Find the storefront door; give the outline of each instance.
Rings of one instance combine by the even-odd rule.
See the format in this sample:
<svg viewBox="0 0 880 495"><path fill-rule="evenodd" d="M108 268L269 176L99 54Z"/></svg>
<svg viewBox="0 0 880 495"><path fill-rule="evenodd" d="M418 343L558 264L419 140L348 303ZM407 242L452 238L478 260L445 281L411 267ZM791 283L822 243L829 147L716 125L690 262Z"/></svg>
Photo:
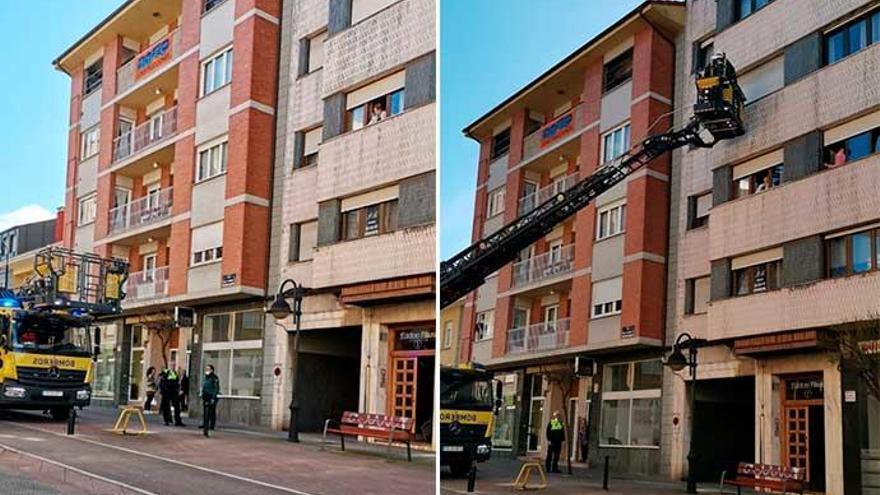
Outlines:
<svg viewBox="0 0 880 495"><path fill-rule="evenodd" d="M433 323L426 323L393 329L393 345L391 353L391 389L389 411L393 416L415 418L415 433L418 440L429 442L431 438L433 411L435 332Z"/></svg>
<svg viewBox="0 0 880 495"><path fill-rule="evenodd" d="M798 376L784 377L782 416L783 435L782 442L783 459L786 466L794 468L801 468L805 471L806 479L811 490L824 491L825 485L824 412L824 384L821 374L811 374Z"/></svg>

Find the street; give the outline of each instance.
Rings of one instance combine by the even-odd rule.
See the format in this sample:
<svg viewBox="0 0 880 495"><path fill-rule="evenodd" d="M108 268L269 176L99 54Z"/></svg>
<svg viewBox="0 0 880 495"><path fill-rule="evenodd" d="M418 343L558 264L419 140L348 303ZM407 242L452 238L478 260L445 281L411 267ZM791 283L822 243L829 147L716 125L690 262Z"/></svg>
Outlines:
<svg viewBox="0 0 880 495"><path fill-rule="evenodd" d="M151 495L195 494L231 495L245 493L250 495L277 494L316 495L350 493L373 494L434 494L434 463L430 453L415 453L413 463L406 463L404 452L395 448L389 461L385 448L348 442L346 452L340 452L337 444L320 451L320 437L305 434L302 444L290 444L277 432L216 431L211 438L204 438L193 419L187 428L164 427L150 415L150 433L144 437L114 435L110 432L115 410L86 409L79 417L76 436L66 436L66 423L54 422L38 413L4 412L0 415L0 493L31 494L92 494L115 493Z"/></svg>

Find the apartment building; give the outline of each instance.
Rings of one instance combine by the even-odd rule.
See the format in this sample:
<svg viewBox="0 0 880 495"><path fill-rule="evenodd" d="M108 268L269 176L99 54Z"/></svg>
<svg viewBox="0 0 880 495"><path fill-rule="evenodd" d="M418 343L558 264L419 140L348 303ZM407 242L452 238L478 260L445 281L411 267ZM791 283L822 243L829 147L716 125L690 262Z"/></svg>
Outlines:
<svg viewBox="0 0 880 495"><path fill-rule="evenodd" d="M60 226L63 220L63 210L59 209L55 218L21 225L17 225L0 232L0 283L5 288L15 289L23 285L34 273L35 254L39 250L60 241Z"/></svg>
<svg viewBox="0 0 880 495"><path fill-rule="evenodd" d="M498 418L493 447L536 456L546 451L544 429L553 411L559 411L570 426L568 452L573 459L611 455L614 468L632 473L658 474L660 469L662 348L664 331L670 156L657 158L523 252L516 261L505 266L466 300L460 360L480 362L493 370L504 385L506 406ZM671 125L668 114L673 107L674 39L684 26L684 2L647 1L466 128L465 134L480 143L473 240L482 238L622 156L632 144ZM574 356L593 358L597 364L595 376L579 378L573 376Z"/></svg>
<svg viewBox="0 0 880 495"><path fill-rule="evenodd" d="M263 389L264 301L268 277L270 210L280 17L279 0L128 0L56 58L53 65L71 77L70 121L63 243L67 248L127 259L131 267L123 318L103 323L103 342L109 352L102 372L115 378L102 395L111 404L138 402L144 398L144 374L149 367L177 366L199 378L202 363L214 363L221 382L220 421L259 424ZM178 328L172 316L175 306L193 307L198 315L195 328Z"/></svg>
<svg viewBox="0 0 880 495"><path fill-rule="evenodd" d="M458 366L461 352L460 347L461 340L460 336L462 323L464 318L464 310L466 299L463 297L441 310L441 316L439 320L440 325L438 329L441 333L440 338L440 362L442 366Z"/></svg>
<svg viewBox="0 0 880 495"><path fill-rule="evenodd" d="M309 289L303 305L298 388L300 430L320 432L326 418L337 418L346 410L414 417L417 438L431 443L435 353L435 118L435 0L286 0L283 5L280 88L278 109L269 289L275 291L289 278ZM293 320L279 328L274 321L266 321L267 350L264 375L275 387L264 387L263 421L279 429L287 423L292 373L283 363L289 363L293 345Z"/></svg>
<svg viewBox="0 0 880 495"><path fill-rule="evenodd" d="M682 331L708 340L708 346L700 350L694 411L687 405L690 377L664 374L664 423L678 426L663 430L664 469L674 479L687 470L686 456L693 427L698 461L691 467L700 479L717 482L721 468L735 461L752 461L804 468L812 491L849 495L880 493L877 480L880 439L880 406L850 360L840 360L838 339L865 325L876 327L878 291L877 227L880 216L874 191L879 178L880 101L876 68L880 59L880 2L862 0L814 2L795 0L694 0L688 2L687 26L678 39L676 101L694 101L693 73L714 52L723 52L736 67L747 101L745 111L746 135L710 149L678 150L673 160L667 345ZM876 341L859 342L867 352ZM688 115L676 115L678 125Z"/></svg>

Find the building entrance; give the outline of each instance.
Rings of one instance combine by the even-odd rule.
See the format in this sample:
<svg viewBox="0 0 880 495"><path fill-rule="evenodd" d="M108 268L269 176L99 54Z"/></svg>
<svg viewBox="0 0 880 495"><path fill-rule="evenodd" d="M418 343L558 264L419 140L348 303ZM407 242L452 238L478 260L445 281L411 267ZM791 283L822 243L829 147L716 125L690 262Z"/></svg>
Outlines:
<svg viewBox="0 0 880 495"><path fill-rule="evenodd" d="M433 322L397 328L393 330L393 344L390 361L391 376L390 415L415 418L415 435L419 441L430 442L432 429L435 350L435 332Z"/></svg>
<svg viewBox="0 0 880 495"><path fill-rule="evenodd" d="M694 435L697 462L694 467L697 480L703 482L719 482L722 471L735 472L738 463L753 461L755 457L755 422L754 418L755 404L755 378L751 376L709 380L698 380L696 391L696 405L694 415Z"/></svg>
<svg viewBox="0 0 880 495"><path fill-rule="evenodd" d="M814 491L825 491L824 386L822 374L813 374L784 377L781 423L783 427L782 444L782 457L786 466L804 469L809 488Z"/></svg>

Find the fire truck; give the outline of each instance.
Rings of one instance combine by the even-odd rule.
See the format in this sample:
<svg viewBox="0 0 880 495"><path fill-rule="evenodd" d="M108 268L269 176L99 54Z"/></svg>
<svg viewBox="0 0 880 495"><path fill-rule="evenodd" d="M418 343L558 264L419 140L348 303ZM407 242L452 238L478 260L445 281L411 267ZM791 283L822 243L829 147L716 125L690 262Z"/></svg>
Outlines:
<svg viewBox="0 0 880 495"><path fill-rule="evenodd" d="M57 420L67 419L74 407L82 408L89 405L92 393L90 384L94 377L94 362L100 351L100 332L92 326L98 318L120 314L124 292L123 287L128 275L128 262L117 259L107 259L91 254L84 254L57 247L48 247L35 254L34 274L16 290L0 289L0 409L44 410Z"/></svg>

